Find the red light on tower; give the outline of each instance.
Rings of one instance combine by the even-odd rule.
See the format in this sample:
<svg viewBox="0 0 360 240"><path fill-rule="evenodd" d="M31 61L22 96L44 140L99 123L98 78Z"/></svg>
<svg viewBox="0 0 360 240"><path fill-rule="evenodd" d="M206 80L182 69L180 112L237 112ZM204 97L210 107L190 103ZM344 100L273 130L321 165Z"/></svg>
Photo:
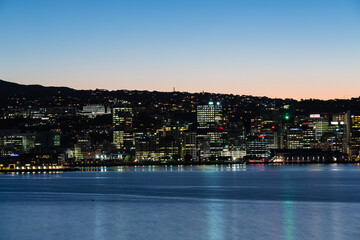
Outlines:
<svg viewBox="0 0 360 240"><path fill-rule="evenodd" d="M273 131L276 127L275 126L271 126L271 128Z"/></svg>

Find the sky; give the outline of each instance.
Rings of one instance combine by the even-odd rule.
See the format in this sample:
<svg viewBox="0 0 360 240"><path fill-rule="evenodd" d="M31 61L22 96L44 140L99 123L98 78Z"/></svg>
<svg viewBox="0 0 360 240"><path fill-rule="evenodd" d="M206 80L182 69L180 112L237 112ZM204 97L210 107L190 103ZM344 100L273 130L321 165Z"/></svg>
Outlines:
<svg viewBox="0 0 360 240"><path fill-rule="evenodd" d="M175 86L176 91L206 92L302 99L314 98L323 99L360 97L360 0L175 0L19 0L0 0L0 79L23 84L39 84L47 86L66 86L78 89L118 89L172 91Z"/></svg>

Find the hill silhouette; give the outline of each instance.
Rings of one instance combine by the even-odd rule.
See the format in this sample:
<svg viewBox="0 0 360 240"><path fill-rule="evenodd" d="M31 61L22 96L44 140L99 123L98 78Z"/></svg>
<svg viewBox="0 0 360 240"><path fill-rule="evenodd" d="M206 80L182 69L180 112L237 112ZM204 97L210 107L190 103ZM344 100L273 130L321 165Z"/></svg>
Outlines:
<svg viewBox="0 0 360 240"><path fill-rule="evenodd" d="M51 103L56 96L60 96L68 100L62 104L77 104L81 105L92 104L109 104L108 98L125 100L136 104L141 101L141 106L152 110L154 102L167 105L173 105L178 106L180 102L183 106L176 111L186 114L184 112L191 112L193 103L189 103L196 100L197 104L206 103L212 99L220 100L224 106L236 106L236 112L251 111L254 116L261 114L269 104L279 107L287 104L292 106L295 109L300 109L302 114L319 113L343 112L349 110L360 114L360 98L323 100L315 99L307 99L303 100L273 98L244 95L235 95L203 92L201 93L175 92L168 92L129 90L115 90L111 91L105 90L100 91L96 90L78 90L67 87L47 87L40 85L27 85L19 84L3 80L0 80L0 105L5 106L15 100L17 100L12 98L41 99L43 103ZM187 99L186 103L183 99ZM239 114L244 116L244 113Z"/></svg>
<svg viewBox="0 0 360 240"><path fill-rule="evenodd" d="M71 94L75 92L76 90L66 87L47 87L39 85L27 85L19 84L2 80L0 78L0 94L1 98L7 98L11 96L24 97L38 97L51 96L59 94L59 92L63 94Z"/></svg>

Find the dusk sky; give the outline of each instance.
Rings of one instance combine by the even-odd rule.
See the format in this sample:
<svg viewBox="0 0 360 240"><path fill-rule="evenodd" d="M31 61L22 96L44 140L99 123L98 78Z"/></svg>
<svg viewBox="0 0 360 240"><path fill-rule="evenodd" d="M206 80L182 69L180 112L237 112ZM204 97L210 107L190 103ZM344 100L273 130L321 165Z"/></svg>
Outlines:
<svg viewBox="0 0 360 240"><path fill-rule="evenodd" d="M163 0L95 0L91 1L79 0L0 0L0 79L23 84L40 84L48 86L66 86L78 89L126 89L172 91L174 86L178 91L227 93L274 97L309 98L319 98L323 99L360 97L360 0L183 0L179 1Z"/></svg>

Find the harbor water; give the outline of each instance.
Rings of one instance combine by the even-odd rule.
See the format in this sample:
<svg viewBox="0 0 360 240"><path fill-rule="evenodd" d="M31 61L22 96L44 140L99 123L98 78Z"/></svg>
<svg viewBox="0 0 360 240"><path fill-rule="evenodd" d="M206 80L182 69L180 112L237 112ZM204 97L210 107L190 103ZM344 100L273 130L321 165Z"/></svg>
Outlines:
<svg viewBox="0 0 360 240"><path fill-rule="evenodd" d="M32 173L12 173L0 174L0 239L24 240L29 239L150 239L205 239L275 239L293 240L314 239L360 239L360 166L351 164L331 164L327 165L245 165L155 166L86 168L76 172Z"/></svg>

